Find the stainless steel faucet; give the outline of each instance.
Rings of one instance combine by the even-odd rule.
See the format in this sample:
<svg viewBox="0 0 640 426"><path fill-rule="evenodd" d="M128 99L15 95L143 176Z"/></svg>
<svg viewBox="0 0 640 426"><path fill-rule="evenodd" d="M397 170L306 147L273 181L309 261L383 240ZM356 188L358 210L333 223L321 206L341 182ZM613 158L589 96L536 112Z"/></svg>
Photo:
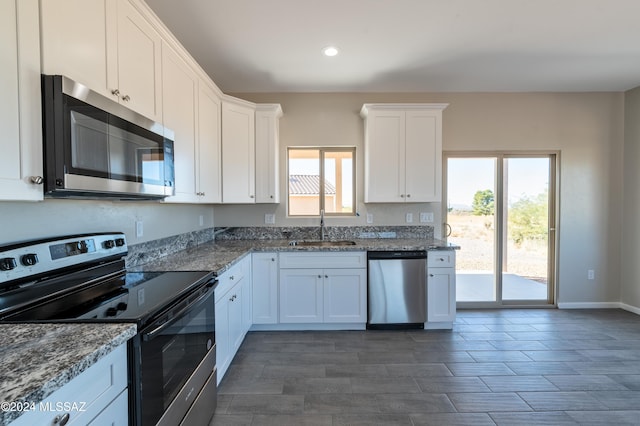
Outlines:
<svg viewBox="0 0 640 426"><path fill-rule="evenodd" d="M324 213L324 209L321 209L320 212L320 224L321 236L321 240L324 241L325 239L325 232Z"/></svg>

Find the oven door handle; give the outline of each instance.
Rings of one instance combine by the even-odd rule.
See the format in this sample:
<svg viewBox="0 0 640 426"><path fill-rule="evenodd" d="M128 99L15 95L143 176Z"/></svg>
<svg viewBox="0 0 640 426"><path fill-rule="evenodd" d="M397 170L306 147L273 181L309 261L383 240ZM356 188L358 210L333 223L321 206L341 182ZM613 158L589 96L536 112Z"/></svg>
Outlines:
<svg viewBox="0 0 640 426"><path fill-rule="evenodd" d="M163 323L154 329L148 332L143 332L143 340L146 341L152 340L156 335L160 333L167 328L183 315L186 312L195 306L203 302L209 295L212 290L212 286L207 285L207 291L200 296L194 301L186 306L175 313L171 319Z"/></svg>

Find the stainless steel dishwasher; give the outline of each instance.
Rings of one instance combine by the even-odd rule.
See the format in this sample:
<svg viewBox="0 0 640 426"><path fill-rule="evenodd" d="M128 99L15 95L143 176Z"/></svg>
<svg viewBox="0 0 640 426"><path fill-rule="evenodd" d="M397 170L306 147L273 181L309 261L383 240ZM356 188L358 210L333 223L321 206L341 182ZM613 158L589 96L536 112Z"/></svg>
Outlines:
<svg viewBox="0 0 640 426"><path fill-rule="evenodd" d="M368 329L390 329L423 328L426 317L427 256L426 251L374 251L368 253Z"/></svg>

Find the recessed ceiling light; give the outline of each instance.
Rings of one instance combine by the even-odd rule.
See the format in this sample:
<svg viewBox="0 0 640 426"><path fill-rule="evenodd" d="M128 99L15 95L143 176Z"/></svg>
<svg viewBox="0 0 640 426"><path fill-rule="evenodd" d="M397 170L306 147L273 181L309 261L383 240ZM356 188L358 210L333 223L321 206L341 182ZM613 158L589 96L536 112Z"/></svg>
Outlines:
<svg viewBox="0 0 640 426"><path fill-rule="evenodd" d="M339 52L337 48L333 46L328 46L323 49L323 53L325 56L332 57L338 55Z"/></svg>

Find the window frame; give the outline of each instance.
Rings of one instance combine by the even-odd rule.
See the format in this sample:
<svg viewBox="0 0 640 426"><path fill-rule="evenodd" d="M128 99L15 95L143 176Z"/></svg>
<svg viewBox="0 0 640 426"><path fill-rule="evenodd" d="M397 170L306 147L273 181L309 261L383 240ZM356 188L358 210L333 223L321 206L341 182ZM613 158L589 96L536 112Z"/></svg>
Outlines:
<svg viewBox="0 0 640 426"><path fill-rule="evenodd" d="M324 217L354 217L357 215L356 202L356 147L354 146L294 146L288 146L286 160L287 170L286 178L287 186L287 202L287 217L296 218L320 217L320 212L324 209ZM317 214L292 214L290 210L290 197L291 197L289 185L290 175L290 152L293 150L298 151L303 150L318 151L319 155L319 201L318 210ZM352 211L348 213L338 212L327 212L325 208L325 154L328 152L350 152L352 161L352 171L351 175L352 189Z"/></svg>

